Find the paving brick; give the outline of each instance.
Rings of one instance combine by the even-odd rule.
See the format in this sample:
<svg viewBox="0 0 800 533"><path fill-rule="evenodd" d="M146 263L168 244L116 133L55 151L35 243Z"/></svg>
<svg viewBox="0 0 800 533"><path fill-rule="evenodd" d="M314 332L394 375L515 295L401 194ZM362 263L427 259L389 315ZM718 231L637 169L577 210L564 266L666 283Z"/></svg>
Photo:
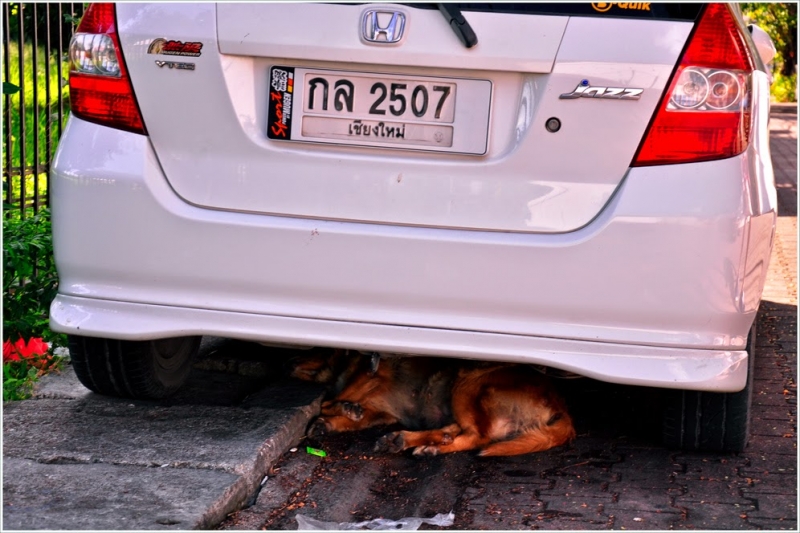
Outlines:
<svg viewBox="0 0 800 533"><path fill-rule="evenodd" d="M774 454L760 454L752 452L748 449L746 452L750 460L750 465L739 469L739 475L755 478L760 478L766 475L775 476L775 480L783 480L772 485L780 491L791 490L795 490L796 483L791 483L788 478L781 476L793 476L796 480L797 470L796 454L784 455Z"/></svg>
<svg viewBox="0 0 800 533"><path fill-rule="evenodd" d="M787 394L783 394L779 387L776 391L774 386L769 392L765 391L754 390L753 399L752 399L754 406L777 407L788 407ZM760 385L756 384L757 388Z"/></svg>
<svg viewBox="0 0 800 533"><path fill-rule="evenodd" d="M578 518L592 520L597 520L602 518L602 510L612 502L612 495L609 494L602 497L593 497L586 495L579 498L575 498L571 496L566 498L547 498L545 508L547 512L556 514L561 517L565 517Z"/></svg>
<svg viewBox="0 0 800 533"><path fill-rule="evenodd" d="M798 531L797 526L797 520L783 518L775 519L767 519L759 517L748 517L747 522L755 528L767 530L781 530Z"/></svg>
<svg viewBox="0 0 800 533"><path fill-rule="evenodd" d="M757 453L761 451L767 452L771 454L782 454L796 457L797 453L797 442L796 435L792 435L787 437L779 437L761 436L757 439L751 439L747 449L748 453Z"/></svg>
<svg viewBox="0 0 800 533"><path fill-rule="evenodd" d="M781 517L797 517L797 499L795 495L791 494L786 495L776 494L771 494L767 495L760 495L756 498L754 498L757 508L747 514L753 518L764 518L777 519Z"/></svg>
<svg viewBox="0 0 800 533"><path fill-rule="evenodd" d="M635 471L627 470L623 473L618 475L620 476L619 483L624 486L627 486L654 491L662 491L674 486L674 479L670 476L661 475L657 476L652 476L652 470L648 471Z"/></svg>
<svg viewBox="0 0 800 533"><path fill-rule="evenodd" d="M755 509L755 506L750 499L743 496L736 483L704 482L706 483L695 483L687 484L686 492L684 495L675 497L674 502L675 506L682 507L692 507L696 504L721 504L750 509ZM740 485L744 486L746 482L742 481Z"/></svg>
<svg viewBox="0 0 800 533"><path fill-rule="evenodd" d="M619 492L615 492L616 500L604 505L604 512L607 514L620 514L619 510L637 511L657 513L663 513L668 512L675 513L679 512L673 506L673 497L669 495L666 490L644 490L623 485L614 488Z"/></svg>
<svg viewBox="0 0 800 533"><path fill-rule="evenodd" d="M614 496L611 492L599 490L597 485L583 483L578 480L557 480L552 488L540 490L539 495L540 499L545 500L549 498L558 498L572 505L576 504L580 505L587 502L582 500L592 500L595 504L598 503L613 501Z"/></svg>
<svg viewBox="0 0 800 533"><path fill-rule="evenodd" d="M761 366L754 374L754 379L761 381L762 380L771 380L781 382L781 383L785 381L787 377L791 377L791 371L781 364L775 363Z"/></svg>
<svg viewBox="0 0 800 533"><path fill-rule="evenodd" d="M748 459L742 456L718 457L708 457L698 454L686 454L676 456L676 463L684 464L684 471L675 475L675 481L678 482L689 480L708 481L726 481L730 479L736 468L748 465Z"/></svg>
<svg viewBox="0 0 800 533"><path fill-rule="evenodd" d="M741 506L731 504L705 503L701 505L694 505L686 509L686 516L675 529L754 529L747 521L749 508L744 510Z"/></svg>
<svg viewBox="0 0 800 533"><path fill-rule="evenodd" d="M745 484L741 490L742 497L751 498L758 498L764 495L794 495L798 477L794 474L777 474L768 472L760 472L748 471L741 474Z"/></svg>
<svg viewBox="0 0 800 533"><path fill-rule="evenodd" d="M600 467L589 464L576 467L572 467L567 470L568 474L561 476L562 484L567 480L572 484L595 485L602 485L618 481L620 478L619 474L613 473L609 467Z"/></svg>
<svg viewBox="0 0 800 533"><path fill-rule="evenodd" d="M678 511L670 512L655 512L643 510L630 510L626 509L622 512L609 514L613 519L613 528L616 530L622 529L631 530L661 530L678 529L673 525L680 521L681 515Z"/></svg>
<svg viewBox="0 0 800 533"><path fill-rule="evenodd" d="M530 522L532 529L559 530L604 530L611 529L612 525L612 521L606 517L600 517L596 520L586 519L563 515L556 512L546 511L535 517L535 521Z"/></svg>
<svg viewBox="0 0 800 533"><path fill-rule="evenodd" d="M470 499L470 508L477 506L481 507L499 502L505 507L509 507L513 508L517 507L522 508L534 506L543 506L543 504L539 501L537 491L529 485L485 484L481 495Z"/></svg>
<svg viewBox="0 0 800 533"><path fill-rule="evenodd" d="M756 435L776 437L783 437L790 434L792 439L796 430L796 426L789 417L782 419L769 419L759 418L751 421L751 435Z"/></svg>

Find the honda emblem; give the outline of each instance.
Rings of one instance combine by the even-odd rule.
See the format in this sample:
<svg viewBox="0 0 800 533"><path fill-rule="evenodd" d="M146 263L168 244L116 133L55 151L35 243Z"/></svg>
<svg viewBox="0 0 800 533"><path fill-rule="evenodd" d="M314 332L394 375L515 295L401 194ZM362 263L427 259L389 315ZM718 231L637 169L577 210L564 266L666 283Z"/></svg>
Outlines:
<svg viewBox="0 0 800 533"><path fill-rule="evenodd" d="M361 35L364 41L371 43L388 44L398 43L402 39L404 30L406 17L404 13L397 11L375 10L368 10L363 13L362 18L362 28Z"/></svg>

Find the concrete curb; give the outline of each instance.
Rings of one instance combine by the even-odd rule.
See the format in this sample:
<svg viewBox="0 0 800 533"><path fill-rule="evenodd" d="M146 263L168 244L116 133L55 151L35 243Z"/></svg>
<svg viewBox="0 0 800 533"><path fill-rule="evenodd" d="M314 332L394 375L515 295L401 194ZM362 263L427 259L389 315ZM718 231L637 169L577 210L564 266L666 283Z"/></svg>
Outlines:
<svg viewBox="0 0 800 533"><path fill-rule="evenodd" d="M280 458L287 451L299 441L303 436L310 420L319 413L321 398L318 398L313 404L299 408L292 418L278 430L276 434L266 440L260 448L252 467L246 472L242 472L239 480L226 490L220 498L211 505L195 525L195 529L211 529L220 523L231 513L243 508L248 501L255 500L261 487L261 483L265 474Z"/></svg>

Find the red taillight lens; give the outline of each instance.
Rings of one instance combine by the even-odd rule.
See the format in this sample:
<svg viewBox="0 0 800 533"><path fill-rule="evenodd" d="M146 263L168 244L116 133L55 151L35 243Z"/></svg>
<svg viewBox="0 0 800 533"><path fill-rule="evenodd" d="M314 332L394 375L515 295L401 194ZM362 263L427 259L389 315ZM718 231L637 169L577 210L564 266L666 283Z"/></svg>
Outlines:
<svg viewBox="0 0 800 533"><path fill-rule="evenodd" d="M742 153L749 144L751 111L750 75L756 66L743 37L741 28L726 4L710 4L703 13L658 108L631 166L643 166L704 161L728 158Z"/></svg>
<svg viewBox="0 0 800 533"><path fill-rule="evenodd" d="M140 134L147 134L125 66L116 30L115 5L110 3L90 4L70 44L70 108L73 115L88 121Z"/></svg>

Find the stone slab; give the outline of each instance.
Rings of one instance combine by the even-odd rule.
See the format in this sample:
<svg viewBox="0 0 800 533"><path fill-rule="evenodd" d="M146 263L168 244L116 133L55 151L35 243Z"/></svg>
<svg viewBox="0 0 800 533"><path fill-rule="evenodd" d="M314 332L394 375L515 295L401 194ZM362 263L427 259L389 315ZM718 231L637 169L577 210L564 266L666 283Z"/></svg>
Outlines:
<svg viewBox="0 0 800 533"><path fill-rule="evenodd" d="M3 526L5 530L57 529L76 530L138 530L169 529L182 530L195 529L207 524L206 511L215 505L221 495L239 480L239 475L212 470L136 467L100 463L88 464L43 464L31 460L6 457L3 462L4 489L3 494Z"/></svg>
<svg viewBox="0 0 800 533"><path fill-rule="evenodd" d="M266 347L233 341L218 341L204 342L205 354L194 367L188 383L176 396L160 402L127 400L96 395L81 386L68 362L59 373L46 376L37 385L33 399L3 404L3 525L5 529L178 529L211 528L255 499L265 474L285 451L299 442L309 421L318 414L322 388L280 378L281 364Z"/></svg>

